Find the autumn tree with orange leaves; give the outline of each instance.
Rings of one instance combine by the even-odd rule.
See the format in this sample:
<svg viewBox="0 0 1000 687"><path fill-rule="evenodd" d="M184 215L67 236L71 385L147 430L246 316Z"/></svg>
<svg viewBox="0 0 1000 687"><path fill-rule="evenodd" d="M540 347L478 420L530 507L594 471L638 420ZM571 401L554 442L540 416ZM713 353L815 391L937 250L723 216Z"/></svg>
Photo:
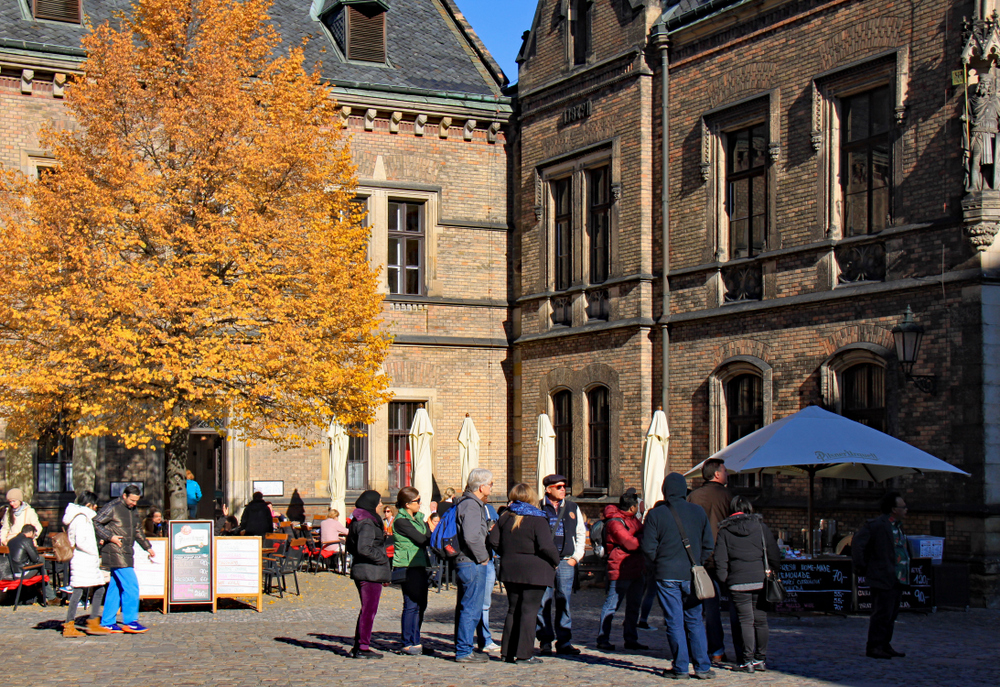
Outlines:
<svg viewBox="0 0 1000 687"><path fill-rule="evenodd" d="M82 41L88 55L81 77L68 90L67 104L80 130L44 135L60 167L36 182L6 171L0 180L0 408L7 423L7 442L37 437L58 421L73 436L117 435L129 447L165 446L172 517L182 517L189 428L196 421L281 446L306 444L335 415L342 423L370 422L376 407L387 400L387 381L381 370L390 342L380 328L381 297L366 255L368 231L353 203L354 173L328 88L304 67L301 48L284 49L268 18L268 0L138 0L129 13L95 29Z"/></svg>

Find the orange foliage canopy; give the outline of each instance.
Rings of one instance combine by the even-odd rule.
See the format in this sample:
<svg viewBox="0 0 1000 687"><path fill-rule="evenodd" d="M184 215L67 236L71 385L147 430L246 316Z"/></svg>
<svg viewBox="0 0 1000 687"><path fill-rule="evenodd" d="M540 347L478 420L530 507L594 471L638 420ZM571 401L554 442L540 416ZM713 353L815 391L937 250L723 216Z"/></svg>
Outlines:
<svg viewBox="0 0 1000 687"><path fill-rule="evenodd" d="M335 415L345 424L370 421L375 408L387 400L387 378L380 372L390 341L379 329L381 298L367 258L368 229L352 201L355 179L333 100L317 75L305 71L301 48L281 53L280 39L268 20L268 0L139 0L128 15L93 30L83 43L89 57L66 99L80 131L46 134L60 167L36 182L6 171L0 182L0 411L7 419L9 436L33 437L58 417L74 435L118 434L131 447L185 435L190 423L202 421L284 446L305 443Z"/></svg>

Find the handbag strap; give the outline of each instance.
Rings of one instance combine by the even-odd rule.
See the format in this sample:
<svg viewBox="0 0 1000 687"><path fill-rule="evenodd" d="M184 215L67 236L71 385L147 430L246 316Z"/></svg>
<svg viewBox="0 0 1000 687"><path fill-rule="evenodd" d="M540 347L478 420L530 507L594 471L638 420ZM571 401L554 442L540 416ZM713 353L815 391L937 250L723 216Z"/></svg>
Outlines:
<svg viewBox="0 0 1000 687"><path fill-rule="evenodd" d="M765 575L771 571L767 556L767 551L766 544L764 536L764 527L762 522L760 522L760 531L762 546L764 566L765 568Z"/></svg>
<svg viewBox="0 0 1000 687"><path fill-rule="evenodd" d="M681 538L684 547L692 566L698 565L695 560L691 551L690 542L686 535L679 515L668 500L666 504L673 516L678 528Z"/></svg>

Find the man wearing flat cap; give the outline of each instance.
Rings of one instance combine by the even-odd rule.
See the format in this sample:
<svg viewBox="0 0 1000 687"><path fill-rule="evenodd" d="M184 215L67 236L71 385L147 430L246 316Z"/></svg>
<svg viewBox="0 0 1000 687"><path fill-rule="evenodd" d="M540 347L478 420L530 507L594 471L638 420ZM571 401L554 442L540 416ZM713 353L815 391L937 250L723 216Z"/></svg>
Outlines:
<svg viewBox="0 0 1000 687"><path fill-rule="evenodd" d="M540 504L547 517L555 545L561 559L556 571L555 586L547 588L544 594L536 625L536 636L540 643L542 654L551 654L554 639L557 654L576 655L581 651L572 645L570 601L573 590L576 566L584 555L586 542L586 524L577 505L567 498L567 480L563 475L554 474L544 477L545 495Z"/></svg>

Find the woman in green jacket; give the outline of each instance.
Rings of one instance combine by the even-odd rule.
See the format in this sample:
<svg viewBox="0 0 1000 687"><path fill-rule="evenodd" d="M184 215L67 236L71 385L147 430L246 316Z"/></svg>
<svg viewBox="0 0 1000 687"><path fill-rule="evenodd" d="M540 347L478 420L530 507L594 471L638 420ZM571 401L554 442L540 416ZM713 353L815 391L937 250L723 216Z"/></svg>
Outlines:
<svg viewBox="0 0 1000 687"><path fill-rule="evenodd" d="M398 491L396 505L398 513L393 523L394 545L393 567L406 569L406 574L401 586L404 601L401 619L401 632L404 646L401 652L411 655L420 655L422 651L420 631L428 598L428 564L427 548L430 538L430 530L420 513L421 498L418 491L412 487L404 487Z"/></svg>

